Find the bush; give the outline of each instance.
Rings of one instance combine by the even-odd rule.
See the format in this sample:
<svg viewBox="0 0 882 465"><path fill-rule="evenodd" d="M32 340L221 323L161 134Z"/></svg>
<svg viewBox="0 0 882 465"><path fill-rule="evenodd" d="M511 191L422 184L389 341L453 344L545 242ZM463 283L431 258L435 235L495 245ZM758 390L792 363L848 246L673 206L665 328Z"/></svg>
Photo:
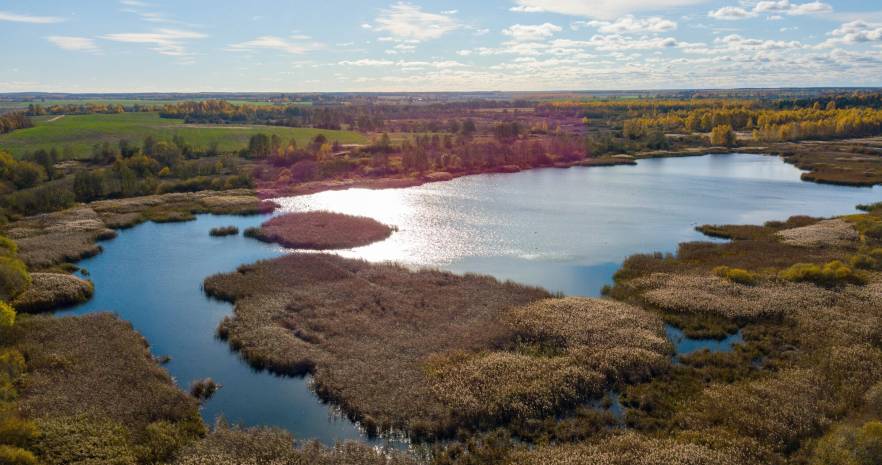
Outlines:
<svg viewBox="0 0 882 465"><path fill-rule="evenodd" d="M837 259L822 265L806 263L798 263L780 272L778 276L781 279L794 282L810 282L818 285L827 286L833 286L842 285L847 283L858 284L864 284L864 279L853 271L854 270Z"/></svg>
<svg viewBox="0 0 882 465"><path fill-rule="evenodd" d="M37 460L33 453L23 449L16 447L4 445L0 445L0 464L7 465L28 465L37 464Z"/></svg>
<svg viewBox="0 0 882 465"><path fill-rule="evenodd" d="M882 240L882 222L871 225L864 232L865 236L874 239L878 240Z"/></svg>
<svg viewBox="0 0 882 465"><path fill-rule="evenodd" d="M758 282L759 278L757 274L740 268L732 268L725 266L720 266L713 269L714 274L721 277L736 283L747 285L754 285Z"/></svg>
<svg viewBox="0 0 882 465"><path fill-rule="evenodd" d="M0 301L11 301L27 289L30 284L30 276L23 262L15 258L4 256L0 256Z"/></svg>
<svg viewBox="0 0 882 465"><path fill-rule="evenodd" d="M209 377L195 382L191 385L190 391L193 397L200 400L206 400L213 396L213 395L221 386Z"/></svg>
<svg viewBox="0 0 882 465"><path fill-rule="evenodd" d="M882 270L882 248L876 248L851 257L850 262L851 266L861 269L872 270Z"/></svg>
<svg viewBox="0 0 882 465"><path fill-rule="evenodd" d="M0 328L8 328L13 326L15 321L16 313L14 309L9 305L4 302L0 302Z"/></svg>
<svg viewBox="0 0 882 465"><path fill-rule="evenodd" d="M877 465L882 454L882 422L876 421L869 421L859 428L851 427L843 427L835 429L819 440L814 452L814 456L811 461L812 465Z"/></svg>

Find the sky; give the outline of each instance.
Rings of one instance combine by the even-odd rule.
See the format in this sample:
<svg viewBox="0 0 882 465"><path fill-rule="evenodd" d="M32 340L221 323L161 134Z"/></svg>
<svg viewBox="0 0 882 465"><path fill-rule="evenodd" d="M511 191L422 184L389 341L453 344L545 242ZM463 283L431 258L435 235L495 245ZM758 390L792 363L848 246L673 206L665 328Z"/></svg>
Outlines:
<svg viewBox="0 0 882 465"><path fill-rule="evenodd" d="M248 1L196 0L0 0L0 92L206 92L451 91L497 90L510 91L835 86L882 86L882 0L474 0Z"/></svg>

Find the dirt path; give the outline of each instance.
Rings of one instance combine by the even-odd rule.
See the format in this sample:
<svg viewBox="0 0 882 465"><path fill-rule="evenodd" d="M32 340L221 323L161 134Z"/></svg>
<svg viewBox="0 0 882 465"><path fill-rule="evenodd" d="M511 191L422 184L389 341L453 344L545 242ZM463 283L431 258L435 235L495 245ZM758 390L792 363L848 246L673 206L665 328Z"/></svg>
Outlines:
<svg viewBox="0 0 882 465"><path fill-rule="evenodd" d="M56 116L46 121L50 123L53 122L54 122L66 116L67 115L58 115L60 116Z"/></svg>

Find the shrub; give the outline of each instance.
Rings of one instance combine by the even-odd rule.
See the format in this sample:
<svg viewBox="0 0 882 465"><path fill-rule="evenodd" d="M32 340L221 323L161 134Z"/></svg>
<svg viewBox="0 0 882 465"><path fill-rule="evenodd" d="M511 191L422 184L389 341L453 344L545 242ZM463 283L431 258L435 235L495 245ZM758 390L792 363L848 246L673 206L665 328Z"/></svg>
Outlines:
<svg viewBox="0 0 882 465"><path fill-rule="evenodd" d="M17 253L17 244L12 240L4 236L0 236L0 252L5 252L6 254L13 255Z"/></svg>
<svg viewBox="0 0 882 465"><path fill-rule="evenodd" d="M871 225L864 232L865 236L874 239L878 240L882 240L882 222Z"/></svg>
<svg viewBox="0 0 882 465"><path fill-rule="evenodd" d="M37 464L37 460L33 453L20 448L6 445L0 445L0 464L7 465L28 465Z"/></svg>
<svg viewBox="0 0 882 465"><path fill-rule="evenodd" d="M0 302L0 328L8 328L14 325L16 316L15 310L9 305L4 302Z"/></svg>
<svg viewBox="0 0 882 465"><path fill-rule="evenodd" d="M30 284L30 277L23 262L16 258L5 256L0 256L0 301L10 301L27 289Z"/></svg>
<svg viewBox="0 0 882 465"><path fill-rule="evenodd" d="M823 265L812 264L808 263L798 263L780 272L778 276L781 279L794 282L810 282L818 285L827 286L835 286L848 283L857 284L864 284L863 278L854 272L853 269L838 260L834 260Z"/></svg>
<svg viewBox="0 0 882 465"><path fill-rule="evenodd" d="M882 248L875 248L851 257L850 262L851 266L861 269L874 270L882 270Z"/></svg>
<svg viewBox="0 0 882 465"><path fill-rule="evenodd" d="M811 464L816 465L875 465L879 463L879 459L882 455L882 422L876 421L869 421L859 428L853 427L843 427L835 429L826 435L820 440L815 448Z"/></svg>
<svg viewBox="0 0 882 465"><path fill-rule="evenodd" d="M210 378L206 378L194 382L191 386L190 391L194 398L201 400L206 400L213 396L213 394L222 386Z"/></svg>
<svg viewBox="0 0 882 465"><path fill-rule="evenodd" d="M33 422L20 418L15 412L9 411L5 412L0 409L0 444L4 444L21 447L27 446L38 434L36 426ZM3 463L1 459L0 463Z"/></svg>
<svg viewBox="0 0 882 465"><path fill-rule="evenodd" d="M755 285L758 281L758 275L752 272L739 268L732 268L725 266L715 267L713 271L716 275L736 283L747 285Z"/></svg>
<svg viewBox="0 0 882 465"><path fill-rule="evenodd" d="M878 209L882 209L882 202L875 202L877 203L867 204L861 204L856 207L859 210L870 212Z"/></svg>

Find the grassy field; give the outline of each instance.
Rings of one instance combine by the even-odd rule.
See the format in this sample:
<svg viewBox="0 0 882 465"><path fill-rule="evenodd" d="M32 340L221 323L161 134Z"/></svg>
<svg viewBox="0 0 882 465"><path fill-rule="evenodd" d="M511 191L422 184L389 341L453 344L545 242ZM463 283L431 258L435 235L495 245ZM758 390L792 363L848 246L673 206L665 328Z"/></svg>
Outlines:
<svg viewBox="0 0 882 465"><path fill-rule="evenodd" d="M135 105L141 105L146 106L172 104L179 103L185 101L200 101L209 99L189 98L187 99L158 99L154 100L148 99L87 99L83 100L63 99L49 99L41 101L37 100L31 101L0 101L0 112L4 111L19 110L26 110L30 104L37 104L41 105L45 108L55 105L66 105L105 104L122 105L127 107ZM232 103L237 104L245 104L262 106L267 105L271 105L271 102L254 100L228 100ZM302 102L301 104L307 105L311 102Z"/></svg>
<svg viewBox="0 0 882 465"><path fill-rule="evenodd" d="M94 144L106 141L114 143L123 138L139 145L147 135L151 135L159 139L169 139L178 134L198 150L206 148L213 142L217 142L221 151L233 151L246 147L250 136L257 133L275 134L287 141L293 138L302 146L318 134L324 134L330 140L336 140L342 143L361 143L366 141L365 137L357 132L324 130L307 128L292 128L250 125L187 125L181 120L160 118L157 113L125 113L109 115L103 114L66 116L62 118L42 117L35 119L35 127L16 131L0 136L0 149L8 150L16 156L39 149L49 149L56 146L62 154L68 146L76 158L90 157Z"/></svg>

